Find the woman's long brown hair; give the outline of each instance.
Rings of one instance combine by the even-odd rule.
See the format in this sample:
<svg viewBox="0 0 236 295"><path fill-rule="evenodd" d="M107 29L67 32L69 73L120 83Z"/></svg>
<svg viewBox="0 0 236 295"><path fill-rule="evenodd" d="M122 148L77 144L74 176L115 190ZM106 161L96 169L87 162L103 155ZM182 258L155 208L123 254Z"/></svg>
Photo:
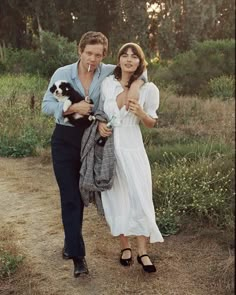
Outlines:
<svg viewBox="0 0 236 295"><path fill-rule="evenodd" d="M131 85L133 81L137 80L143 73L146 69L146 67L148 64L145 59L145 57L144 53L142 49L138 44L134 43L125 43L120 49L118 53L117 61L117 65L113 72L116 79L120 80L122 75L121 68L119 65L119 62L121 55L127 53L128 49L130 48L133 52L136 56L137 55L140 61L139 65L136 70L129 79L127 87L130 88Z"/></svg>

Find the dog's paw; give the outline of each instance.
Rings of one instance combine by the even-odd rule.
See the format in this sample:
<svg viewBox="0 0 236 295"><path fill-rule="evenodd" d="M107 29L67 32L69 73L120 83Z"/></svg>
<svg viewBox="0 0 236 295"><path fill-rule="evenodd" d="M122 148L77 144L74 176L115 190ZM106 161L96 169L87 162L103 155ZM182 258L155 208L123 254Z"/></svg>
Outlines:
<svg viewBox="0 0 236 295"><path fill-rule="evenodd" d="M69 120L66 116L64 119L64 123L67 123Z"/></svg>
<svg viewBox="0 0 236 295"><path fill-rule="evenodd" d="M84 116L78 113L74 113L76 114L73 114L74 119L79 119L83 117Z"/></svg>
<svg viewBox="0 0 236 295"><path fill-rule="evenodd" d="M63 111L66 112L68 110L72 103L70 100L66 100L63 105Z"/></svg>

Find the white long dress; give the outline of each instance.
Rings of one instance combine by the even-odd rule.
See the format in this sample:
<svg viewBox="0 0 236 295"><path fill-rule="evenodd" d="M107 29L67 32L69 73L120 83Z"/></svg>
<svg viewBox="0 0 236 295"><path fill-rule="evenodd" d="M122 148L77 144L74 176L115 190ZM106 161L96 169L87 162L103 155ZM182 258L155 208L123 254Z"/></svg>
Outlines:
<svg viewBox="0 0 236 295"><path fill-rule="evenodd" d="M123 234L126 236L134 235L136 236L143 235L150 238L150 243L159 242L163 242L163 238L156 224L155 218L155 214L152 197L152 183L150 165L144 146L142 136L139 125L140 121L137 116L127 111L124 106L119 110L116 100L117 96L124 90L118 80L117 81L113 75L106 78L101 85L101 98L103 103L103 108L110 119L115 116L115 125L113 129L114 135L115 155L117 160L115 174L114 183L111 189L102 193L102 201L106 220L114 237ZM157 118L156 111L159 105L159 89L152 83L146 83L140 90L140 95L139 102L145 111L153 118Z"/></svg>

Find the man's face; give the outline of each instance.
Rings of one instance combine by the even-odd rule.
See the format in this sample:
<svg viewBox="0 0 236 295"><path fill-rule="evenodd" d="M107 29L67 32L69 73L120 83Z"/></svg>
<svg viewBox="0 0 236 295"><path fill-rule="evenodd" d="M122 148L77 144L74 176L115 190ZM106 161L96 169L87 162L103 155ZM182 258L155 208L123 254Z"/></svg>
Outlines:
<svg viewBox="0 0 236 295"><path fill-rule="evenodd" d="M98 65L99 65L103 58L104 57L103 52L104 49L102 44L96 44L92 45L86 45L83 52L79 52L80 56L80 61L83 68L93 72L95 71Z"/></svg>

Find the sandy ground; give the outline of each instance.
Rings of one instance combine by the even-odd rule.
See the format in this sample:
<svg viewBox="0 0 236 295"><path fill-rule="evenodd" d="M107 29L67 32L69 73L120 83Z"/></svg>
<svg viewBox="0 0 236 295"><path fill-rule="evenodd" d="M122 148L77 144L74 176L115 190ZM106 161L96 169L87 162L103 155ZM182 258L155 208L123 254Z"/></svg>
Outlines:
<svg viewBox="0 0 236 295"><path fill-rule="evenodd" d="M217 233L213 233L210 229L190 231L186 231L174 236L166 237L164 243L150 245L149 253L158 270L155 274L145 274L136 260L133 266L127 269L118 264L119 250L119 240L111 236L105 220L98 216L96 210L93 206L85 209L83 232L87 251L87 260L90 273L75 279L73 275L73 266L72 261L66 261L61 258L61 250L63 243L63 233L60 214L60 206L57 186L55 181L50 162L42 163L39 158L13 159L0 158L0 228L9 227L16 233L14 242L24 256L25 265L29 265L32 275L29 289L23 294L90 295L119 295L123 294L152 295L213 295L228 294L222 283L218 284L217 279L218 273L229 257L229 251L227 246L216 238ZM135 239L132 238L133 252L136 257ZM14 294L16 293L4 291L0 286L0 294ZM35 284L40 292L33 292L31 288Z"/></svg>

